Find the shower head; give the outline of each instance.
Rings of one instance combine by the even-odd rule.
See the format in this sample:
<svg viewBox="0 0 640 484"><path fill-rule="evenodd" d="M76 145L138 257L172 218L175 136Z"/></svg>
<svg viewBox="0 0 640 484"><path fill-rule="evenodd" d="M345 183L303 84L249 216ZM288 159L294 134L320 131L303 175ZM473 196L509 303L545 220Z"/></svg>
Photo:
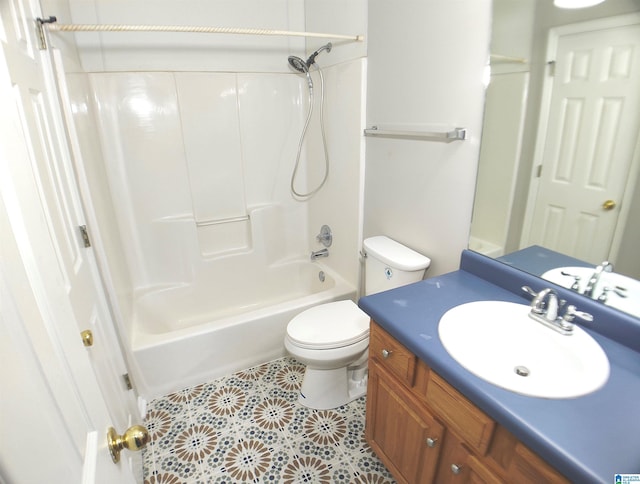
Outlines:
<svg viewBox="0 0 640 484"><path fill-rule="evenodd" d="M332 47L332 43L327 43L312 53L310 57L305 61L299 57L295 56L289 56L288 61L291 67L298 71L298 72L306 74L308 82L309 89L312 90L313 88L313 84L309 68L315 63L315 58L323 51L331 52Z"/></svg>
<svg viewBox="0 0 640 484"><path fill-rule="evenodd" d="M309 72L308 66L304 60L296 56L289 56L288 61L291 67L292 67L296 70L301 73L305 73L305 74Z"/></svg>
<svg viewBox="0 0 640 484"><path fill-rule="evenodd" d="M308 66L306 62L300 58L296 56L289 56L288 61L291 67L297 71L306 75L308 83L309 90L312 91L313 89L313 82L309 70Z"/></svg>

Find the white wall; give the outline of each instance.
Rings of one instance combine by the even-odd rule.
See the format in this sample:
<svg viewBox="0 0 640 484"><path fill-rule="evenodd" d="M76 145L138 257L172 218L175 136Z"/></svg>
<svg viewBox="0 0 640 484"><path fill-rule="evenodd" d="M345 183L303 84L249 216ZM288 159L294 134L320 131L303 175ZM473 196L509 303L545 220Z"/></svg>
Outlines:
<svg viewBox="0 0 640 484"><path fill-rule="evenodd" d="M513 247L506 247L508 238L512 204L515 196L526 111L535 9L535 0L493 0L491 43L491 76L487 89L478 175L469 247L473 250L495 257L511 251Z"/></svg>
<svg viewBox="0 0 640 484"><path fill-rule="evenodd" d="M286 59L290 52L304 53L305 41L302 37L230 35L226 34L144 33L78 33L76 37L80 49L82 64L85 71L125 71L141 70L260 72L288 72ZM183 1L167 0L148 2L141 0L69 0L72 14L70 19L73 23L107 24L180 25L268 29L304 31L304 2L288 0L257 1L253 0L191 0ZM63 18L58 21L69 21ZM54 34L60 36L69 34Z"/></svg>
<svg viewBox="0 0 640 484"><path fill-rule="evenodd" d="M427 277L458 269L461 250L467 246L475 185L484 96L483 74L489 51L489 34L491 2L487 0L433 0L390 2L383 0L370 0L369 5L369 20L367 125L401 125L430 130L435 127L467 127L469 140L449 144L416 140L368 139L366 155L365 235L385 234L429 256L433 261Z"/></svg>

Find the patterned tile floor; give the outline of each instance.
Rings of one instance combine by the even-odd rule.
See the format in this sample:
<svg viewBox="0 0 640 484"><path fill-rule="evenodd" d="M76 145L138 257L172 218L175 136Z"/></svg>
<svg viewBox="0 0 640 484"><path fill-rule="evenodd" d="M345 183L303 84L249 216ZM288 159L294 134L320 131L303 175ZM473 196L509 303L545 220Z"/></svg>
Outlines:
<svg viewBox="0 0 640 484"><path fill-rule="evenodd" d="M304 366L288 356L208 383L180 391L150 402L145 424L151 434L151 441L143 453L145 484L245 483L281 482L286 483L394 483L392 477L364 440L365 397L334 410L322 411L312 410L297 403L298 391L304 372Z"/></svg>

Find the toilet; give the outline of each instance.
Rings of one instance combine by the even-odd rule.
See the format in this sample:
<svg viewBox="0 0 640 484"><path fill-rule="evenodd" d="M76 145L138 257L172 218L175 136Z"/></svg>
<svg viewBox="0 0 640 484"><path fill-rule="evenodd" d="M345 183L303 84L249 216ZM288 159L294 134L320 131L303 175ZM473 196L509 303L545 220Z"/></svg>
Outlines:
<svg viewBox="0 0 640 484"><path fill-rule="evenodd" d="M284 346L292 356L306 365L305 373L298 400L302 405L315 409L327 409L336 408L364 395L366 391L370 317L351 300L345 300L315 306L298 314L288 323ZM375 236L364 240L365 260L365 294L369 295L423 280L424 273L430 264L430 259L385 236Z"/></svg>

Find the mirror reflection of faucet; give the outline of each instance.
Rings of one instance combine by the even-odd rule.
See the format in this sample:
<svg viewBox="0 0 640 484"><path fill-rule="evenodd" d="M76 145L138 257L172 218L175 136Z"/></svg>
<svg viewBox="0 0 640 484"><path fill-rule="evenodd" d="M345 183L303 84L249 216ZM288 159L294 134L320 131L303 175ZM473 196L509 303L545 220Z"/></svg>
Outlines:
<svg viewBox="0 0 640 484"><path fill-rule="evenodd" d="M594 272L589 280L583 294L591 298L594 298L594 293L596 286L600 279L602 272L613 272L613 264L607 261L605 261L596 267Z"/></svg>
<svg viewBox="0 0 640 484"><path fill-rule="evenodd" d="M621 298L628 298L627 288L618 285L612 286L609 285L602 288L601 292L597 294L600 281L603 273L613 273L613 264L606 260L596 267L594 271L590 276L584 290L581 289L581 276L563 270L559 273L563 276L573 278L573 282L569 288L579 293L603 303L608 302L610 293L614 293Z"/></svg>

